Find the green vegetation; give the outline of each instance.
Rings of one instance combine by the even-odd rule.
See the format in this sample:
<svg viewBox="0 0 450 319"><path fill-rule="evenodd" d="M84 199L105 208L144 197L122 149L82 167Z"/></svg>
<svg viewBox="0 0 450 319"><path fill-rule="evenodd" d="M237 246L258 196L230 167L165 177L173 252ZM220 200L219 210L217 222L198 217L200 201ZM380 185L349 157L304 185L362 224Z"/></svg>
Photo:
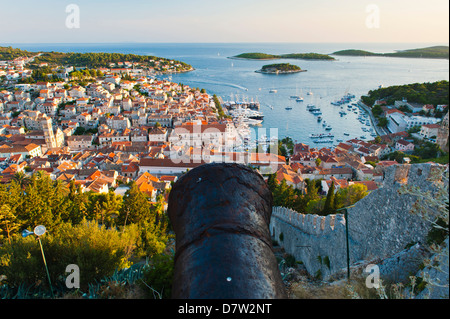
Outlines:
<svg viewBox="0 0 450 319"><path fill-rule="evenodd" d="M279 59L279 56L275 55L268 54L262 53L245 53L232 57L234 58L247 59L264 60Z"/></svg>
<svg viewBox="0 0 450 319"><path fill-rule="evenodd" d="M406 157L410 158L412 164L419 163L433 162L441 164L449 164L449 153L444 152L438 145L429 141L421 140L417 139L413 139L415 147L412 154L407 154L403 152L399 151L395 151L384 156L382 159L393 160L402 163L404 158Z"/></svg>
<svg viewBox="0 0 450 319"><path fill-rule="evenodd" d="M263 66L261 70L258 72L265 73L287 73L300 72L305 71L298 67L298 66L287 63L282 63L280 64L275 64L267 65Z"/></svg>
<svg viewBox="0 0 450 319"><path fill-rule="evenodd" d="M232 57L233 58L247 59L254 60L264 60L287 59L293 59L322 60L332 60L336 59L326 54L310 53L294 53L288 54L276 55L261 53L245 53Z"/></svg>
<svg viewBox="0 0 450 319"><path fill-rule="evenodd" d="M348 56L378 56L383 54L381 54L375 53L367 51L361 50L351 49L347 49L349 50L343 50L332 53L335 55Z"/></svg>
<svg viewBox="0 0 450 319"><path fill-rule="evenodd" d="M0 45L0 60L12 60L19 57L30 57L34 55L36 55L36 53L32 53L27 51L15 48L10 47L12 46L6 47L1 47Z"/></svg>
<svg viewBox="0 0 450 319"><path fill-rule="evenodd" d="M366 185L361 184L356 184L335 191L334 187L331 187L326 196L321 195L321 180L312 180L306 179L306 190L304 194L299 190L287 185L285 179L278 184L276 180L276 174L270 174L267 182L270 190L272 191L274 202L273 206L280 206L290 208L301 213L312 214L316 214L324 216L331 214L335 214L337 209L349 206L354 204L363 198L368 194Z"/></svg>
<svg viewBox="0 0 450 319"><path fill-rule="evenodd" d="M449 82L444 80L435 82L418 83L403 85L392 86L369 91L367 95L361 97L361 100L370 107L372 107L376 100L385 100L387 105L393 105L395 101L401 101L404 97L410 102L437 105L443 104L448 105L449 103Z"/></svg>
<svg viewBox="0 0 450 319"><path fill-rule="evenodd" d="M367 51L351 49L338 51L333 53L333 55L348 56L374 56L395 57L418 58L449 59L449 46L433 46L433 47L405 50L399 51L392 53L375 53Z"/></svg>
<svg viewBox="0 0 450 319"><path fill-rule="evenodd" d="M78 67L85 67L94 69L102 67L110 67L110 63L127 62L144 64L146 66L152 67L159 71L166 71L170 66L174 65L174 70L178 72L192 70L191 66L183 62L152 56L137 55L133 54L109 53L73 53L49 52L29 52L25 50L16 49L9 47L0 47L0 60L8 60L23 56L29 57L38 55L31 66L37 67L41 63L47 63L50 65L68 65Z"/></svg>
<svg viewBox="0 0 450 319"><path fill-rule="evenodd" d="M0 290L18 291L25 286L48 292L47 282L39 247L32 237L22 238L20 234L23 229L33 230L36 225L45 225L47 232L42 239L52 283L56 286L64 286L66 265L77 264L81 270L81 289L87 291L91 286L106 276L112 276L114 273L146 258L152 258L163 253L170 239L168 231L168 219L163 210L163 199L161 195L156 204L151 204L146 194L141 192L133 181L124 197L116 195L111 191L105 195L91 192L82 192L81 187L73 182L66 184L60 181L52 181L47 174L39 172L29 177L22 173L17 173L10 183L0 184L0 276L6 276L0 285Z"/></svg>
<svg viewBox="0 0 450 319"><path fill-rule="evenodd" d="M213 100L216 107L219 118L220 119L221 119L227 116L225 114L224 112L220 102L216 94L213 95Z"/></svg>
<svg viewBox="0 0 450 319"><path fill-rule="evenodd" d="M153 258L152 263L143 269L143 276L142 280L141 285L144 291L147 291L146 297L156 299L169 299L171 296L173 273L174 275L174 255L162 254ZM149 285L146 283L151 283L151 289L144 289Z"/></svg>

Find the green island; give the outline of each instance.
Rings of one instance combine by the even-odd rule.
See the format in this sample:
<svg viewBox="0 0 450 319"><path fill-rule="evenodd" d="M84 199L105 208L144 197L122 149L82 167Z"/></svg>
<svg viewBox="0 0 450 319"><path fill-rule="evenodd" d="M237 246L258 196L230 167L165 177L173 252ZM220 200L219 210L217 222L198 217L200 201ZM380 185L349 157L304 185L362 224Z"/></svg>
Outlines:
<svg viewBox="0 0 450 319"><path fill-rule="evenodd" d="M343 50L332 53L333 55L344 56L373 56L394 57L417 58L447 59L449 59L449 46L434 46L432 47L422 48L397 51L392 53L376 53L368 51L363 50L359 50L353 49Z"/></svg>
<svg viewBox="0 0 450 319"><path fill-rule="evenodd" d="M296 65L294 65L287 63L282 63L280 64L274 64L266 65L261 68L261 70L255 71L255 72L267 74L288 74L302 72L307 72Z"/></svg>
<svg viewBox="0 0 450 319"><path fill-rule="evenodd" d="M245 53L235 56L229 58L233 59L237 59L260 60L266 60L289 59L297 59L318 60L335 60L335 58L325 54L311 53L296 53L277 55L262 53Z"/></svg>
<svg viewBox="0 0 450 319"><path fill-rule="evenodd" d="M21 57L25 57L29 58L34 57L34 61L28 65L33 69L38 69L40 64L45 63L49 65L68 65L76 67L97 68L110 67L110 64L126 61L136 64L138 63L152 68L156 71L163 72L187 72L193 70L193 67L183 62L159 57L132 54L110 53L80 53L42 52L32 52L10 47L0 47L0 60L11 60Z"/></svg>

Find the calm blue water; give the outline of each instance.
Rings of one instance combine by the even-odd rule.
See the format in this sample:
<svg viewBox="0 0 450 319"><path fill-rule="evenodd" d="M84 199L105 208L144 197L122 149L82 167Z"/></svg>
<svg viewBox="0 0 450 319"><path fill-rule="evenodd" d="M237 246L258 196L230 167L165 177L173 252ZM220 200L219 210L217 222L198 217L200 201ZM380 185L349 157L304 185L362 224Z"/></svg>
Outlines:
<svg viewBox="0 0 450 319"><path fill-rule="evenodd" d="M317 122L317 118L305 109L309 102L320 107L323 113L322 118L332 126L335 139L347 139L364 135L370 139L370 135L362 130L363 125L356 119L358 115L350 111L344 118L339 115L340 107L329 104L347 93L355 94L357 98L382 85L387 86L423 82L432 82L440 80L449 80L449 60L415 59L376 57L340 57L335 61L282 60L272 61L249 61L228 59L228 57L247 52L260 52L276 54L314 52L327 54L344 49L362 49L375 52L391 52L398 50L432 46L428 44L341 44L308 43L288 44L247 44L243 43L225 44L154 44L126 43L124 44L10 44L11 46L33 51L86 52L113 52L152 55L180 60L194 66L195 71L183 74L176 74L171 76L172 81L195 87L204 88L211 94L216 94L225 100L258 100L261 104L261 110L265 115L263 128L277 128L279 137L290 136L296 141L313 145L308 135L312 133L325 133L323 126ZM267 75L254 72L269 63L289 63L297 65L308 71L289 75ZM302 94L304 102L298 103L289 96ZM278 90L276 94L268 93L272 89ZM292 111L284 110L288 106L292 106ZM317 146L330 146L333 144L321 144ZM312 91L314 95L307 95L307 91ZM343 136L346 131L350 136Z"/></svg>

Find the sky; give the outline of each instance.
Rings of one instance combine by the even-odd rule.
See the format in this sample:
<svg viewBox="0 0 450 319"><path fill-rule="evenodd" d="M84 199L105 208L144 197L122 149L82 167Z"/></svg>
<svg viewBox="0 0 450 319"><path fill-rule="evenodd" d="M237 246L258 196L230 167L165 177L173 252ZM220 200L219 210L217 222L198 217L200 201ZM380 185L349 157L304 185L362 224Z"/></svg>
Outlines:
<svg viewBox="0 0 450 319"><path fill-rule="evenodd" d="M70 0L24 0L18 1L0 0L0 43L97 43L140 42L144 43L161 42L185 43L274 42L299 42L348 43L352 42L385 43L425 43L448 44L449 32L449 0L228 0Z"/></svg>

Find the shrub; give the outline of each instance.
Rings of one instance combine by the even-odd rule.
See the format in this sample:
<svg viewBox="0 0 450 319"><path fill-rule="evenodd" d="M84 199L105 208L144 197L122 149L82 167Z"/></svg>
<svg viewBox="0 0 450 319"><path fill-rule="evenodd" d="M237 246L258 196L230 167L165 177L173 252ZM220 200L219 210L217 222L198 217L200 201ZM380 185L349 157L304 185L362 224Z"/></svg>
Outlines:
<svg viewBox="0 0 450 319"><path fill-rule="evenodd" d="M153 257L150 263L143 270L143 274L142 283L141 287L147 292L147 296L151 298L158 299L167 299L171 297L172 285L173 278L174 274L174 256L172 255L161 254Z"/></svg>
<svg viewBox="0 0 450 319"><path fill-rule="evenodd" d="M284 259L285 259L286 265L289 267L295 267L296 265L296 261L294 256L290 254L287 254Z"/></svg>
<svg viewBox="0 0 450 319"><path fill-rule="evenodd" d="M108 230L97 223L85 221L75 226L68 224L62 225L57 234L46 233L41 239L49 271L53 284L65 282L67 264L77 264L80 270L80 284L82 289L87 287L91 283L113 274L116 269L121 269L128 266L128 259L132 253L135 236L133 232L128 231L120 232L116 230ZM22 284L30 285L42 283L47 286L47 280L39 245L32 236L25 238L16 238L9 244L5 244L0 251L0 274L6 275L7 283L12 287L17 287Z"/></svg>

